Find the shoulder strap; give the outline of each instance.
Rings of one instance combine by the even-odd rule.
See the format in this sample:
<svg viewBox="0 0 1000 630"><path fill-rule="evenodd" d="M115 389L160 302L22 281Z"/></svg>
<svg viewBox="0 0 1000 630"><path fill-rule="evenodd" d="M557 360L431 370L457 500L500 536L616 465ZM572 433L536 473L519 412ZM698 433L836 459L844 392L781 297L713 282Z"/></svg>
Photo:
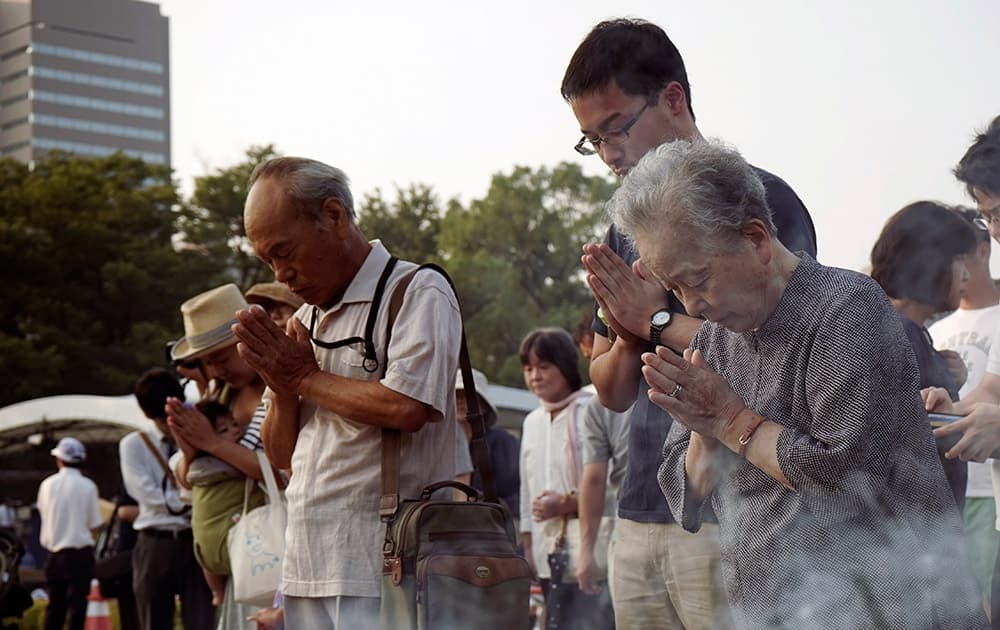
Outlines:
<svg viewBox="0 0 1000 630"><path fill-rule="evenodd" d="M183 515L191 510L191 505L186 505L179 510L172 509L167 500L167 483L173 484L174 488L179 488L177 481L169 467L168 463L162 453L152 441L146 432L139 431L140 435L147 447L153 454L164 472L164 477L161 485L164 496L164 505L168 513L175 516Z"/></svg>
<svg viewBox="0 0 1000 630"><path fill-rule="evenodd" d="M141 437L148 448L155 457L163 470L166 477L174 486L175 488L178 487L174 476L163 454L159 449L152 441L148 434L144 431L138 431Z"/></svg>
<svg viewBox="0 0 1000 630"><path fill-rule="evenodd" d="M315 336L315 328L318 317L318 308L313 305L310 327L310 338L315 345L327 349L336 349L356 343L362 343L364 347L364 355L363 368L366 372L373 373L377 371L379 367L376 350L374 345L373 336L376 321L383 297L385 287L398 260L396 256L391 256L384 267L376 286L372 302L370 306L365 328L364 337L351 337L332 342L319 341Z"/></svg>
<svg viewBox="0 0 1000 630"><path fill-rule="evenodd" d="M470 448L474 466L480 472L485 500L499 503L498 499L485 436L486 431L485 420L479 405L479 398L476 394L473 374L463 325L461 335L459 362L463 377L464 393L467 403L467 418L472 430ZM395 516L399 503L399 481L401 450L401 433L394 429L382 429L382 442L381 493L379 511L382 520L388 522ZM396 285L388 306L386 347L388 351L393 326L404 299L406 290L417 272L423 269L431 269L442 275L450 285L457 299L457 292L451 279L440 266L432 264L423 264L406 274Z"/></svg>

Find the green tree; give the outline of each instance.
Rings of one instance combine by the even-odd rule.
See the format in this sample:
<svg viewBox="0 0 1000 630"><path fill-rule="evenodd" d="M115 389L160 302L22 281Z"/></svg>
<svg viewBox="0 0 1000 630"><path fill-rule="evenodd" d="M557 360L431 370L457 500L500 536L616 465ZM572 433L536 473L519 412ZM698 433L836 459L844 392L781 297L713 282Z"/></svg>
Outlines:
<svg viewBox="0 0 1000 630"><path fill-rule="evenodd" d="M395 202L388 202L379 189L365 195L358 210L358 223L363 233L370 239L379 238L393 254L403 259L418 262L441 262L441 252L438 244L441 227L441 208L430 186L423 184L413 184L404 189L397 187Z"/></svg>
<svg viewBox="0 0 1000 630"><path fill-rule="evenodd" d="M180 334L178 304L185 298L210 286L211 266L203 255L176 252L172 244L178 198L168 170L119 154L95 160L52 151L31 169L10 160L0 160L0 267L4 276L5 297L0 312L0 405L38 396L65 393L126 394L139 371L163 362L163 342Z"/></svg>
<svg viewBox="0 0 1000 630"><path fill-rule="evenodd" d="M585 176L578 165L562 162L553 168L544 167L534 170L520 165L507 174L495 174L487 194L464 208L456 202L451 203L442 226L440 245L446 264L458 287L473 360L490 378L507 385L523 386L517 350L521 337L538 326L560 326L570 330L580 317L581 307L592 299L586 286L580 261L582 244L600 238L603 228L604 205L617 184L608 177Z"/></svg>
<svg viewBox="0 0 1000 630"><path fill-rule="evenodd" d="M249 177L257 165L277 155L273 145L250 146L245 153L245 160L235 165L217 170L211 174L195 178L193 194L188 202L182 207L179 228L183 238L183 247L192 249L202 253L216 262L218 270L230 281L235 283L245 290L255 283L273 281L273 273L254 256L246 238L243 220L243 209L248 190Z"/></svg>

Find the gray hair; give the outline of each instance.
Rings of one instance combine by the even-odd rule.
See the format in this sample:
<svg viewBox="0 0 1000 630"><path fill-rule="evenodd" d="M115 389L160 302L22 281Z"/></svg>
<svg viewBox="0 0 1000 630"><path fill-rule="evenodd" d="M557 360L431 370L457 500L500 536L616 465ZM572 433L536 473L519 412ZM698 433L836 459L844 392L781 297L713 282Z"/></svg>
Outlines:
<svg viewBox="0 0 1000 630"><path fill-rule="evenodd" d="M742 228L752 219L760 219L773 237L777 234L766 199L764 186L753 169L735 149L720 142L699 139L694 141L678 140L664 144L647 153L627 175L608 203L608 213L620 231L634 240L634 235L649 233L664 225L686 225L697 235L706 236L700 243L707 253L722 253L738 236Z"/></svg>
<svg viewBox="0 0 1000 630"><path fill-rule="evenodd" d="M318 218L317 203L331 197L339 200L348 212L351 222L356 220L353 198L350 188L350 180L342 170L313 159L294 157L281 157L267 160L256 167L250 177L249 186L261 179L274 178L285 183L287 195L304 211Z"/></svg>

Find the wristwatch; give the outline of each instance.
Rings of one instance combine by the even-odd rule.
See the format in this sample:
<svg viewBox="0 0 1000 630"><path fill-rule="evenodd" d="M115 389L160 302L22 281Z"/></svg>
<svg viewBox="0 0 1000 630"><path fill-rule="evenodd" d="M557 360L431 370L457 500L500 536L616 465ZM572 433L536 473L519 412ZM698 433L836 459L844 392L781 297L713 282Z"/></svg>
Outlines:
<svg viewBox="0 0 1000 630"><path fill-rule="evenodd" d="M652 314L650 322L650 340L654 347L661 344L661 332L669 325L672 320L672 316L671 311L667 308L662 308Z"/></svg>

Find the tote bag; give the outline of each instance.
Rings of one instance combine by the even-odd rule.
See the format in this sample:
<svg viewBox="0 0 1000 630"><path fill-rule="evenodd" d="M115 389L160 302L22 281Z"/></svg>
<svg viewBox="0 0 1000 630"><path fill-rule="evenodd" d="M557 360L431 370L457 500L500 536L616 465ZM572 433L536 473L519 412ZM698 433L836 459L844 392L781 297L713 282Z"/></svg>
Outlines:
<svg viewBox="0 0 1000 630"><path fill-rule="evenodd" d="M254 481L248 478L244 499L244 507L241 519L229 530L227 542L230 560L234 599L239 602L264 607L270 607L275 594L281 583L282 563L287 514L284 498L277 485L272 467L261 450L257 453L266 486L267 503L248 512L247 501Z"/></svg>

